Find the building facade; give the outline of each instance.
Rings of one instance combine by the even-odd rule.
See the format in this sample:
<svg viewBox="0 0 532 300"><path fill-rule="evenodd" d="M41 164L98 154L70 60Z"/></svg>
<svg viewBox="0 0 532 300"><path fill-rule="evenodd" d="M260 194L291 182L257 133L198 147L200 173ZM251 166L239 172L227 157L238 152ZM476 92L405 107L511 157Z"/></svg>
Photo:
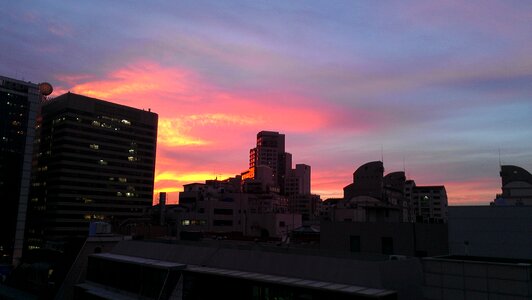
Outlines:
<svg viewBox="0 0 532 300"><path fill-rule="evenodd" d="M448 201L445 186L417 186L413 180L409 180L406 184L405 191L405 195L407 195L408 200L412 207L414 219L416 222L427 223L446 223L448 218L447 213Z"/></svg>
<svg viewBox="0 0 532 300"><path fill-rule="evenodd" d="M38 112L41 96L38 85L31 83L0 76L0 199L2 208L0 210L0 226L2 230L0 237L0 258L7 263L13 258L17 258L21 256L30 183L31 163L35 130L36 117Z"/></svg>
<svg viewBox="0 0 532 300"><path fill-rule="evenodd" d="M486 257L513 258L511 259L532 259L532 207L500 206L451 206L449 209L449 242L450 254L455 255L466 255Z"/></svg>
<svg viewBox="0 0 532 300"><path fill-rule="evenodd" d="M517 166L507 165L503 165L500 172L502 193L497 195L493 203L494 205L505 206L503 205L532 206L532 175L526 170Z"/></svg>
<svg viewBox="0 0 532 300"><path fill-rule="evenodd" d="M430 224L395 222L396 223L384 222L322 222L320 228L320 246L322 250L331 250L343 252L392 255L391 259L394 259L394 255L426 257L427 256L447 255L449 253L448 242L448 230L446 224Z"/></svg>
<svg viewBox="0 0 532 300"><path fill-rule="evenodd" d="M447 194L444 186L417 186L413 180L406 180L405 171L392 172L384 175L384 167L382 161L374 161L361 165L353 174L353 183L344 187L344 196L342 200L327 204L327 213L322 214L323 220L344 221L351 220L357 222L407 222L430 223L445 223L447 219Z"/></svg>
<svg viewBox="0 0 532 300"><path fill-rule="evenodd" d="M284 185L284 180L287 170L291 168L291 155L285 152L285 135L277 132L267 131L262 131L257 134L256 147L250 150L249 167L250 168L261 166L266 166L272 169L275 181L281 189Z"/></svg>
<svg viewBox="0 0 532 300"><path fill-rule="evenodd" d="M119 227L123 220L140 216L144 208L152 206L158 116L154 113L71 93L67 93L43 104L39 132L40 146L34 158L34 177L30 203L30 216L32 221L27 225L27 249L37 249L43 246L44 241L62 241L73 238L83 238L87 236L89 222L102 220Z"/></svg>
<svg viewBox="0 0 532 300"><path fill-rule="evenodd" d="M290 169L286 177L285 182L285 193L287 196L302 195L310 195L311 191L311 166L304 164L296 164L296 167L294 169Z"/></svg>
<svg viewBox="0 0 532 300"><path fill-rule="evenodd" d="M301 226L301 214L289 213L288 201L286 197L258 188L254 192L242 192L240 177L223 180L208 180L204 183L195 183L184 185L184 191L179 193L179 204L187 209L179 215L180 231L197 232L216 235L232 234L250 237L279 238L288 235L289 231Z"/></svg>

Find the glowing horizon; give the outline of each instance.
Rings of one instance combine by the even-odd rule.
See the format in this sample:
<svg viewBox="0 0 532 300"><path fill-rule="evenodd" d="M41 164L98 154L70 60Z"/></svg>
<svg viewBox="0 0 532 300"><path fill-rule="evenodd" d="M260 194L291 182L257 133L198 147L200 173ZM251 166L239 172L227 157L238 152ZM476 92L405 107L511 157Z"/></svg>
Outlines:
<svg viewBox="0 0 532 300"><path fill-rule="evenodd" d="M408 177L420 185L445 185L450 204L488 204L500 190L499 148L503 164L513 164L532 171L532 23L532 3L485 1L405 2L295 1L243 2L230 0L222 1L165 2L154 5L141 2L110 3L97 0L85 3L55 1L43 6L32 6L16 0L6 5L6 13L0 20L2 52L0 74L10 77L52 82L56 95L69 91L141 109L149 109L159 114L159 124L155 192L169 191L168 203L175 203L183 184L236 175L247 169L249 149L255 146L255 135L262 130L280 131L286 135L286 151L292 153L295 162L312 166L312 191L325 198L341 196L343 187L352 182L352 173L362 164L384 158L385 173L405 169Z"/></svg>

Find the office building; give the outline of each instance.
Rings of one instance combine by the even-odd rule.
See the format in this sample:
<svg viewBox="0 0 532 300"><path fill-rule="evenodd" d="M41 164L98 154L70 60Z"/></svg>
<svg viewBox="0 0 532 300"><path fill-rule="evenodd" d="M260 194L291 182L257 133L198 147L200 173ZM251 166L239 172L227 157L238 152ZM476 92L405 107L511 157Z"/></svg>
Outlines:
<svg viewBox="0 0 532 300"><path fill-rule="evenodd" d="M40 146L35 156L33 184L30 203L31 222L27 225L27 249L39 249L46 241L60 248L62 242L68 239L84 238L88 235L89 221L106 221L118 228L123 220L140 216L144 208L152 206L158 116L154 113L79 95L69 92L43 104L39 132Z"/></svg>
<svg viewBox="0 0 532 300"><path fill-rule="evenodd" d="M296 164L296 168L292 169L292 154L285 152L285 135L278 132L268 131L262 131L257 134L257 142L256 147L250 150L249 169L241 174L246 185L257 186L261 183L262 188L266 187L269 191L276 192L286 196L303 195L309 195L311 192L311 166L304 164Z"/></svg>
<svg viewBox="0 0 532 300"><path fill-rule="evenodd" d="M250 169L261 166L266 166L271 168L273 172L274 181L283 193L285 176L288 170L291 169L291 154L285 152L285 135L278 132L266 131L262 131L257 134L256 147L250 150L249 165Z"/></svg>
<svg viewBox="0 0 532 300"><path fill-rule="evenodd" d="M31 83L0 76L0 199L1 203L0 216L0 226L2 234L0 236L0 257L3 263L11 263L11 258L20 258L22 248L30 182L31 164L35 126L41 96L38 84Z"/></svg>

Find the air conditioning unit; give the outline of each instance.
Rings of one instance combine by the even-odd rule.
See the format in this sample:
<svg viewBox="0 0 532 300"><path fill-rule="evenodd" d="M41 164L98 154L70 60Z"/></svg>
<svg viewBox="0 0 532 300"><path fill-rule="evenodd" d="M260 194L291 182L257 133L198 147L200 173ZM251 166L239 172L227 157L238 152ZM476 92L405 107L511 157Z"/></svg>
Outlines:
<svg viewBox="0 0 532 300"><path fill-rule="evenodd" d="M406 260L407 258L407 256L403 255L389 255L389 260Z"/></svg>
<svg viewBox="0 0 532 300"><path fill-rule="evenodd" d="M109 223L103 222L91 222L89 226L89 236L94 236L102 234L110 234L111 232L111 226Z"/></svg>

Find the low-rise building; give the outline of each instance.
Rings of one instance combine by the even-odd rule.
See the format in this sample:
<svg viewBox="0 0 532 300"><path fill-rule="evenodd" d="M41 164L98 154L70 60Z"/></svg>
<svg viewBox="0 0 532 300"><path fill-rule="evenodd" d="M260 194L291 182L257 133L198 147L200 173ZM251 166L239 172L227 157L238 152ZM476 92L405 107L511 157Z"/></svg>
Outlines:
<svg viewBox="0 0 532 300"><path fill-rule="evenodd" d="M418 259L389 260L388 256L370 255L350 255L344 256L320 251L272 246L264 244L223 241L203 242L182 242L175 244L135 241L120 242L110 253L93 254L87 257L89 261L86 278L75 285L76 290L75 299L136 299L140 297L144 299L215 299L222 295L227 298L238 299L422 299L422 282L421 263Z"/></svg>
<svg viewBox="0 0 532 300"><path fill-rule="evenodd" d="M360 253L375 253L387 255L420 256L420 257L442 255L446 255L449 253L448 249L447 224L431 224L396 222L348 222L321 222L320 231L320 247L324 250L343 252Z"/></svg>

